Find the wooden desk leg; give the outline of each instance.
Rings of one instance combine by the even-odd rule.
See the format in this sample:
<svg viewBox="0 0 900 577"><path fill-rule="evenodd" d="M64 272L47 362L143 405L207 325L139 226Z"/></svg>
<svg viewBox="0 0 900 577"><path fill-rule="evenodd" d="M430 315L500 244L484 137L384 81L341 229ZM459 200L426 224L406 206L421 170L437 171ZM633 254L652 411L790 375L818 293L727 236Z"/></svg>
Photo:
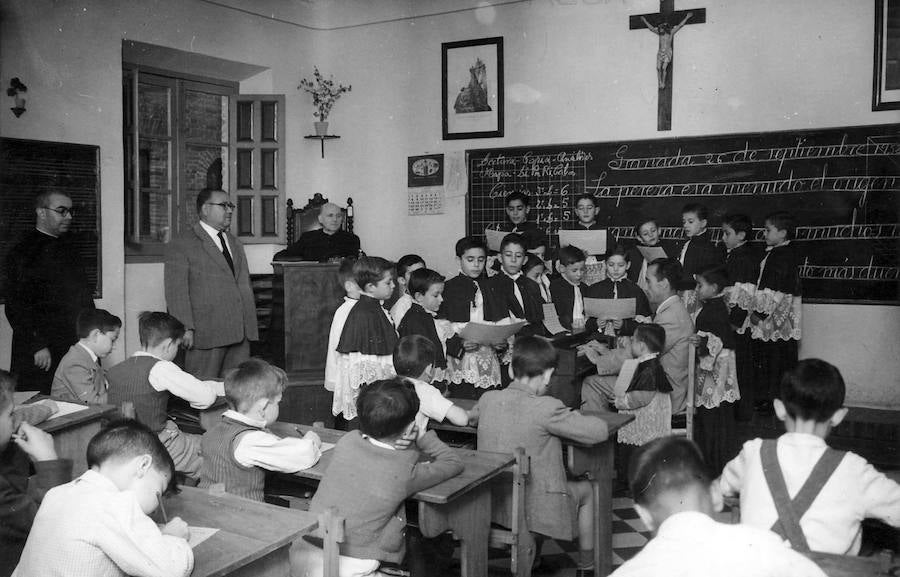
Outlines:
<svg viewBox="0 0 900 577"><path fill-rule="evenodd" d="M419 501L419 523L422 534L427 537L434 537L446 531L450 530L461 543L461 577L481 577L488 574L488 544L490 532L491 497L489 484L485 484L455 499L450 503L441 505Z"/></svg>
<svg viewBox="0 0 900 577"><path fill-rule="evenodd" d="M612 477L614 469L614 441L611 439L597 448L598 466L590 476L594 501L594 523L595 535L594 558L595 576L600 577L605 577L611 573L612 565Z"/></svg>

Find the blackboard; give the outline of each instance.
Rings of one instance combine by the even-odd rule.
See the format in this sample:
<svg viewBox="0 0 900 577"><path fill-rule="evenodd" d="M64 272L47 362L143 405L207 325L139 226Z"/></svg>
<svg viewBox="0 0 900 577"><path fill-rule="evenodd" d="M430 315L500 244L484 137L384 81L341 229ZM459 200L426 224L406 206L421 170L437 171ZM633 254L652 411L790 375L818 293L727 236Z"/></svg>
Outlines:
<svg viewBox="0 0 900 577"><path fill-rule="evenodd" d="M43 191L63 192L72 199L75 215L67 237L76 245L87 270L88 277L95 288L94 298L101 298L99 146L5 138L0 138L0 267L5 262L7 254L23 234L35 228L34 198ZM5 274L0 273L0 303L5 300Z"/></svg>
<svg viewBox="0 0 900 577"><path fill-rule="evenodd" d="M805 302L900 303L900 126L896 124L812 130L492 149L468 150L467 234L482 234L484 229L505 223L504 196L514 191L522 191L533 199L529 220L535 220L547 234L553 250L558 244L557 230L574 228L577 218L574 211L575 198L583 192L594 193L601 211L597 219L622 241L634 239L634 225L643 218L656 217L664 239L682 240L681 207L690 202L704 203L710 210L709 223L714 239L719 242L721 217L729 213L749 214L757 230L754 242L762 243L763 216L779 209L795 214L799 226L796 239L804 258L800 272Z"/></svg>

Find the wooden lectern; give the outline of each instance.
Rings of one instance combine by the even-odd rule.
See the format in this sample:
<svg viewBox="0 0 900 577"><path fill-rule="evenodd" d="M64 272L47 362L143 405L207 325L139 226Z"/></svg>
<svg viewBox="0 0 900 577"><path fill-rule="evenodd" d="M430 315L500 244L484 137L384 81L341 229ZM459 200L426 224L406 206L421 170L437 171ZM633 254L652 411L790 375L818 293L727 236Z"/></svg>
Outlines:
<svg viewBox="0 0 900 577"><path fill-rule="evenodd" d="M276 261L272 263L274 269L272 315L269 333L270 349L274 364L283 368L292 379L323 381L330 327L334 313L343 300L344 290L338 279L338 263L325 263Z"/></svg>

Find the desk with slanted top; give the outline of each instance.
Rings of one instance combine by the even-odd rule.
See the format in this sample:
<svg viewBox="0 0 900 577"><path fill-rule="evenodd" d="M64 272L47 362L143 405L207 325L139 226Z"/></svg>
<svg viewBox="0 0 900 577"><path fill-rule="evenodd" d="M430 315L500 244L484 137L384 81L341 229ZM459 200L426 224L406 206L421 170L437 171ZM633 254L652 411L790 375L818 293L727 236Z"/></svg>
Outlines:
<svg viewBox="0 0 900 577"><path fill-rule="evenodd" d="M465 468L462 473L428 489L421 491L412 497L418 504L420 530L425 537L434 537L450 530L460 540L462 577L479 577L487 574L488 562L488 539L490 531L491 507L491 490L489 481L515 462L514 455L462 449L454 449L463 460ZM296 476L317 481L321 480L333 456L332 451L326 451L314 467L298 472ZM313 428L280 422L270 426L273 432L282 436L299 436ZM336 443L346 432L330 429L314 428L323 442Z"/></svg>
<svg viewBox="0 0 900 577"><path fill-rule="evenodd" d="M71 459L73 463L73 479L87 470L86 453L87 445L94 435L98 433L107 420L113 418L117 410L113 405L89 405L83 410L47 420L36 426L53 436L56 450L59 457ZM48 397L36 397L34 400ZM61 401L74 404L69 401Z"/></svg>
<svg viewBox="0 0 900 577"><path fill-rule="evenodd" d="M190 526L218 528L217 532L194 548L195 565L191 577L215 577L227 575L231 577L284 577L290 575L289 549L292 542L318 525L317 516L310 513L261 503L228 494L212 495L207 490L181 486L181 493L164 499L164 505L169 518L180 517Z"/></svg>

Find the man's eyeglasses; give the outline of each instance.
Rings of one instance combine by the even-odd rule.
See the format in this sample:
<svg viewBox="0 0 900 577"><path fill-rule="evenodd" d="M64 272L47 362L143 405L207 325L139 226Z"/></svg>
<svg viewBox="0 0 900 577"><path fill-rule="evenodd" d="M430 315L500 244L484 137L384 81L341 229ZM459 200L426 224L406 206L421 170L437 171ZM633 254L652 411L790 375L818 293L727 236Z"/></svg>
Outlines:
<svg viewBox="0 0 900 577"><path fill-rule="evenodd" d="M54 208L48 207L43 207L46 209L55 212L64 218L67 216L74 216L74 209L64 206Z"/></svg>
<svg viewBox="0 0 900 577"><path fill-rule="evenodd" d="M228 202L216 203L208 202L204 204L207 204L217 206L218 206L226 210L231 209L229 210L234 210L236 206L234 203Z"/></svg>

